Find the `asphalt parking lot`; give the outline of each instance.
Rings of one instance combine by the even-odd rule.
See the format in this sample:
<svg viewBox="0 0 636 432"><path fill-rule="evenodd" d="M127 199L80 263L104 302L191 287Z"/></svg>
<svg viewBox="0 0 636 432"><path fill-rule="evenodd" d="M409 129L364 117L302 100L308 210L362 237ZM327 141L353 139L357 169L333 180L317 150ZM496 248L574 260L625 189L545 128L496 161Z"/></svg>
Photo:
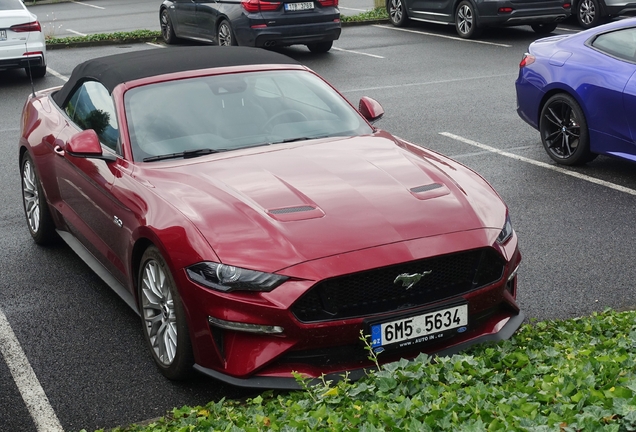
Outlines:
<svg viewBox="0 0 636 432"><path fill-rule="evenodd" d="M633 209L636 202L636 178L633 164L602 157L584 167L573 169L556 167L543 150L538 134L517 116L514 85L520 58L536 35L527 27L487 31L480 41L458 39L452 27L418 24L399 30L385 24L347 27L328 55L312 55L303 46L281 50L320 73L355 104L363 94L379 101L387 113L376 125L413 142L455 158L483 175L508 203L524 259L519 274L519 302L530 319L558 319L589 314L607 308L624 309L636 307ZM252 391L234 388L200 376L185 383L170 383L157 372L146 349L137 316L66 247L40 248L31 242L22 211L17 153L20 110L31 88L22 71L0 72L0 151L6 156L0 159L0 227L0 342L5 360L0 362L0 431L69 430L107 428L155 417L176 406L249 395ZM38 89L61 85L77 63L89 58L130 50L163 49L148 43L49 51L49 74L34 85ZM16 363L28 372L25 361L32 373L15 378L8 368ZM32 398L25 400L19 389L25 382ZM575 28L564 25L556 33L576 32Z"/></svg>

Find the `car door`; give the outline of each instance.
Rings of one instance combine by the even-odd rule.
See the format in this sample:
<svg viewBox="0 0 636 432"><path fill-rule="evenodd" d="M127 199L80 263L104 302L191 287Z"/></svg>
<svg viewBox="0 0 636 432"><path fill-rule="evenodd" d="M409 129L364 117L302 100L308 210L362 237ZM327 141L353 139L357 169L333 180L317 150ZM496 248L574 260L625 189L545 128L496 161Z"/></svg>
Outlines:
<svg viewBox="0 0 636 432"><path fill-rule="evenodd" d="M198 32L197 17L196 11L197 7L197 3L196 0L174 0L175 13L177 21L176 25L178 33L182 36L185 35L196 37Z"/></svg>
<svg viewBox="0 0 636 432"><path fill-rule="evenodd" d="M216 24L219 14L219 9L220 3L216 0L197 0L197 27L200 33L200 37L204 38L210 41L216 41Z"/></svg>
<svg viewBox="0 0 636 432"><path fill-rule="evenodd" d="M102 84L94 81L86 81L73 94L64 108L67 115L66 124L57 137L55 168L61 203L59 209L67 222L72 233L109 271L112 275L124 283L126 270L121 254L116 252L122 226L121 219L116 215L122 212L121 206L112 195L112 190L121 175L121 166L126 162L120 157L119 134L114 106L111 96ZM87 129L94 129L102 145L103 153L112 157L113 161L73 156L64 150L67 143L76 134Z"/></svg>

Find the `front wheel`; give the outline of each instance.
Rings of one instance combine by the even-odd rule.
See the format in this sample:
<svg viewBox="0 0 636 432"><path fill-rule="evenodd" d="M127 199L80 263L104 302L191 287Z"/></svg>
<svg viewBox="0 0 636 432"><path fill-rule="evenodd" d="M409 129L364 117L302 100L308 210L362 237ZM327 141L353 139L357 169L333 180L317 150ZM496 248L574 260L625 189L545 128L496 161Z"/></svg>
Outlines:
<svg viewBox="0 0 636 432"><path fill-rule="evenodd" d="M162 37L167 44L174 44L178 42L178 39L175 33L173 25L167 9L162 9L160 17L160 25Z"/></svg>
<svg viewBox="0 0 636 432"><path fill-rule="evenodd" d="M333 41L329 41L327 42L321 42L317 43L307 44L308 49L313 53L325 53L329 51L332 47L333 43Z"/></svg>
<svg viewBox="0 0 636 432"><path fill-rule="evenodd" d="M570 165L581 165L592 160L597 156L590 151L589 133L586 120L583 111L574 98L567 94L562 93L552 96L542 108L539 125L542 142L549 156L559 164Z"/></svg>
<svg viewBox="0 0 636 432"><path fill-rule="evenodd" d="M138 293L142 324L144 329L144 336L157 366L165 377L174 380L184 379L189 376L194 362L186 317L182 301L175 283L167 264L160 252L155 246L151 246L143 253L138 279Z"/></svg>
<svg viewBox="0 0 636 432"><path fill-rule="evenodd" d="M544 24L535 24L531 25L531 27L535 33L542 35L551 33L557 28L557 24L555 23L548 23Z"/></svg>
<svg viewBox="0 0 636 432"><path fill-rule="evenodd" d="M602 19L602 15L600 7L598 0L580 0L576 6L576 17L579 25L585 29L588 29L596 26L600 24Z"/></svg>
<svg viewBox="0 0 636 432"><path fill-rule="evenodd" d="M478 37L482 30L478 27L477 20L477 16L474 8L471 2L466 0L463 0L458 6L455 15L455 22L456 30L459 36L466 39Z"/></svg>
<svg viewBox="0 0 636 432"><path fill-rule="evenodd" d="M22 194L23 200L23 206L29 231L36 244L43 245L52 243L56 238L55 226L36 171L35 167L29 154L25 153L21 161Z"/></svg>
<svg viewBox="0 0 636 432"><path fill-rule="evenodd" d="M234 46L238 45L234 36L231 25L227 20L223 20L219 25L217 31L217 42L219 46Z"/></svg>
<svg viewBox="0 0 636 432"><path fill-rule="evenodd" d="M397 27L402 27L406 25L408 21L408 17L406 12L404 0L388 0L387 5L387 10L389 17L390 22Z"/></svg>

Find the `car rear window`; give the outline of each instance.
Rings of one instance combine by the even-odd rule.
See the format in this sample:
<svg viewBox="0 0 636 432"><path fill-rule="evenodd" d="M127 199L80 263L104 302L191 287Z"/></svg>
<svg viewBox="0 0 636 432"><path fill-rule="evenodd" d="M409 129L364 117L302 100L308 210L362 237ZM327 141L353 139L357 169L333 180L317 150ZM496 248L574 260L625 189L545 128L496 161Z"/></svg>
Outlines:
<svg viewBox="0 0 636 432"><path fill-rule="evenodd" d="M23 5L21 0L0 0L0 10L10 10L23 9Z"/></svg>
<svg viewBox="0 0 636 432"><path fill-rule="evenodd" d="M598 50L606 53L612 56L632 62L636 61L636 28L627 28L615 31L598 35L592 42L591 45Z"/></svg>

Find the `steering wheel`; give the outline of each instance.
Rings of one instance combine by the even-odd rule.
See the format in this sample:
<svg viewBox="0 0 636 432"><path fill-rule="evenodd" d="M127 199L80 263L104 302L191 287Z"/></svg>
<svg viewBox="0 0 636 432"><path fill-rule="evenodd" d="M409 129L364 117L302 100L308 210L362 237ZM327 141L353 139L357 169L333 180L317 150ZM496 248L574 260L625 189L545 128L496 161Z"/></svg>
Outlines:
<svg viewBox="0 0 636 432"><path fill-rule="evenodd" d="M304 121L308 121L308 118L301 112L297 110L290 109L286 109L275 114L268 120L266 122L263 126L266 131L271 131L274 125L282 123L287 123ZM281 121L285 116L292 120L285 120Z"/></svg>

